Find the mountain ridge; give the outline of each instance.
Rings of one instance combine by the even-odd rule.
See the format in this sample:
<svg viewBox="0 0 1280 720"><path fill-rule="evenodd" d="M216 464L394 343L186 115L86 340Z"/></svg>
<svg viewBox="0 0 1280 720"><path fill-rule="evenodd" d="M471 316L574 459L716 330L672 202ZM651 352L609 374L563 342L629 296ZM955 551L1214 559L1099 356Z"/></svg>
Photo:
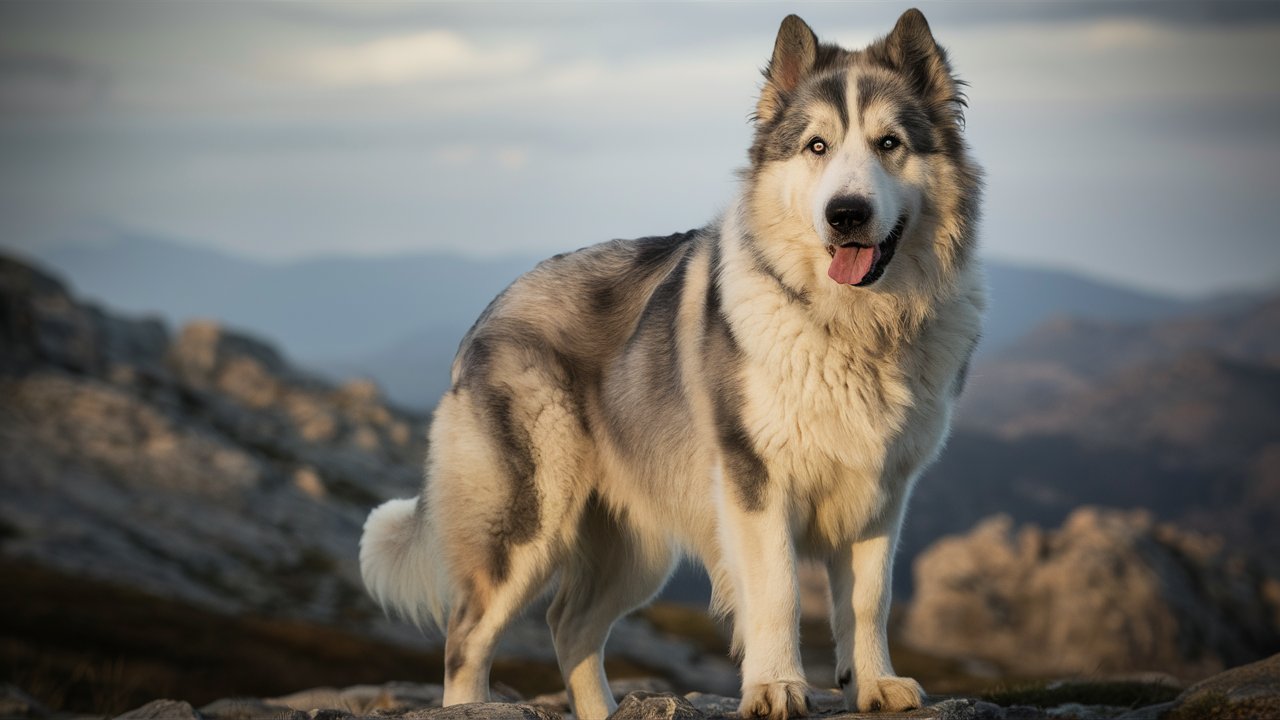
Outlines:
<svg viewBox="0 0 1280 720"><path fill-rule="evenodd" d="M83 295L126 311L159 314L174 326L195 318L214 318L273 339L293 358L336 379L356 374L373 378L398 402L421 409L431 406L448 385L448 368L461 337L488 302L514 279L542 259L533 255L483 260L441 253L417 253L383 257L331 256L296 261L270 262L248 259L156 237L120 234L99 243L65 243L35 252L34 258L65 276ZM992 301L979 359L989 356L1048 319L1058 315L1140 321L1180 315L1197 303L1123 287L1073 273L988 261Z"/></svg>

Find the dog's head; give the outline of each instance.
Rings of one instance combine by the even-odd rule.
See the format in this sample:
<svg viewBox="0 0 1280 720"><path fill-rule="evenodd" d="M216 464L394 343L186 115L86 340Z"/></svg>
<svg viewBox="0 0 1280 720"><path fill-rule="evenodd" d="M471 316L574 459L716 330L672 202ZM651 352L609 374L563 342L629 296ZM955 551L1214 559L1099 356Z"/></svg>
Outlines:
<svg viewBox="0 0 1280 720"><path fill-rule="evenodd" d="M782 21L757 107L755 140L751 149L749 212L757 234L780 240L787 248L773 247L773 253L789 253L791 266L802 266L828 288L848 292L848 286L882 289L938 280L965 259L976 209L979 182L977 169L969 162L962 135L964 100L943 49L938 46L922 13L913 9L903 14L890 34L858 52L819 42L806 23L794 14Z"/></svg>

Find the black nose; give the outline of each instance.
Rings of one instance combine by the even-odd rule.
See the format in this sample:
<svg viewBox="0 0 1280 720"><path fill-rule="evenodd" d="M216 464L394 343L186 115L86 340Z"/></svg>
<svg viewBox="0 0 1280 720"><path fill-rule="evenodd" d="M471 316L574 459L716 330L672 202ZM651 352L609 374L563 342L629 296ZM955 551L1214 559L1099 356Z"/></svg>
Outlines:
<svg viewBox="0 0 1280 720"><path fill-rule="evenodd" d="M834 197L826 207L825 212L826 218L831 227L840 233L849 233L865 223L871 218L873 211L871 204L866 197L858 195Z"/></svg>

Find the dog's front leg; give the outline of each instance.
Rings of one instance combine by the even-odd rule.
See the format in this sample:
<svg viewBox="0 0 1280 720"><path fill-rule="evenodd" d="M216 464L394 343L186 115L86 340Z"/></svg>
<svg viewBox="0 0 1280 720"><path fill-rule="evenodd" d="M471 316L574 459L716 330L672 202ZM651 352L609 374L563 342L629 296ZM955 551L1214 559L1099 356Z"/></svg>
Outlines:
<svg viewBox="0 0 1280 720"><path fill-rule="evenodd" d="M827 562L832 598L831 624L836 643L837 681L844 693L847 709L862 712L881 711L901 711L922 706L923 690L914 679L895 676L887 645L887 625L891 598L892 562L900 521L894 521L891 528L844 546Z"/></svg>
<svg viewBox="0 0 1280 720"><path fill-rule="evenodd" d="M798 624L799 620L795 552L785 511L782 507L749 508L732 490L723 494L725 507L721 507L721 542L732 576L736 596L734 602L735 644L741 644L743 685L739 712L746 717L765 717L775 720L807 714L806 684L799 654Z"/></svg>

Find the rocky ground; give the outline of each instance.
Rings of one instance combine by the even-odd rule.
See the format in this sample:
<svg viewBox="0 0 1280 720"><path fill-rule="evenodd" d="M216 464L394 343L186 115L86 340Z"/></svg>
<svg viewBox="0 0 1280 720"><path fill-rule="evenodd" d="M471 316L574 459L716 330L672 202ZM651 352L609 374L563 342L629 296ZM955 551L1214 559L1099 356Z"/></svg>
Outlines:
<svg viewBox="0 0 1280 720"><path fill-rule="evenodd" d="M1212 720L1280 717L1280 659L1280 655L1230 670L1182 690L1162 683L1068 681L1006 691L982 697L931 698L926 707L902 713L851 713L844 710L842 697L835 691L813 690L810 695L811 713L822 718L894 720L909 718L941 720ZM363 718L401 718L405 720L456 720L476 718L538 720L571 717L564 693L527 698L504 686L494 687L497 702L441 708L442 688L438 685L403 683L335 688L319 688L273 698L224 698L197 708L182 700L159 699L117 716L116 720L355 720ZM695 692L679 696L665 682L653 679L615 683L613 688L620 704L613 720L708 720L737 718L737 698ZM17 688L7 685L0 696L0 717L70 720L73 716L52 713Z"/></svg>

